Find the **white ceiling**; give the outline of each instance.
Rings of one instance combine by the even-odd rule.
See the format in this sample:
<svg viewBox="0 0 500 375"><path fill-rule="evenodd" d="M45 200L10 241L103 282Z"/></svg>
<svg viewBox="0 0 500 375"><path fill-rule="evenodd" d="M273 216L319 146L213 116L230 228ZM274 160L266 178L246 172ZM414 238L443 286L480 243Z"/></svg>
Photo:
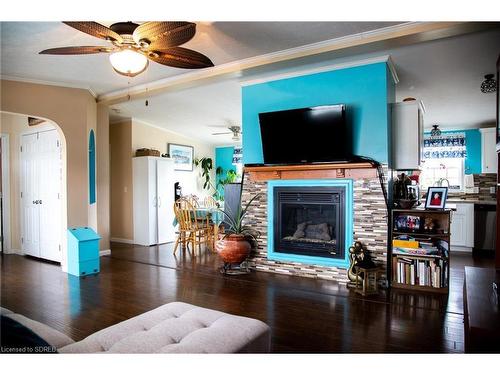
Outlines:
<svg viewBox="0 0 500 375"><path fill-rule="evenodd" d="M108 45L106 41L87 35L59 22L1 22L1 76L13 77L66 84L88 88L99 95L127 87L129 79L114 72L108 60L108 54L64 56L37 55L41 50L63 46ZM198 22L197 32L194 38L183 46L200 52L208 56L216 65L325 40L368 31L398 24L395 22ZM131 86L185 73L184 69L166 67L152 62L146 72L129 80ZM113 22L100 22L108 27Z"/></svg>
<svg viewBox="0 0 500 375"><path fill-rule="evenodd" d="M410 96L423 100L427 110L425 117L426 128L437 122L443 128L472 128L494 123L495 114L495 94L481 94L479 87L485 74L494 72L496 59L500 52L500 28L489 32L475 33L389 49L381 49L377 46L363 50L363 54L354 55L352 51L327 53L309 58L289 61L243 72L240 78L227 78L191 88L164 93L148 98L149 105L145 107L145 98L113 105L111 113L112 120L124 117L131 117L197 139L216 145L231 144L231 136L212 136L211 133L222 130L210 127L241 123L241 105L240 80L272 75L278 72L299 70L305 67L328 65L383 55L391 55L400 79L396 92L398 101ZM69 45L81 45L106 44L106 42L86 35L60 23L5 23L1 24L2 39L1 75L87 87L100 94L127 87L127 78L113 72L105 55L69 56L41 56L37 54L41 49ZM198 23L198 34L186 46L208 55L216 65L307 44L387 26L391 23L287 22L219 22L213 23ZM146 73L131 80L131 86L184 73L185 70L165 67L152 63Z"/></svg>

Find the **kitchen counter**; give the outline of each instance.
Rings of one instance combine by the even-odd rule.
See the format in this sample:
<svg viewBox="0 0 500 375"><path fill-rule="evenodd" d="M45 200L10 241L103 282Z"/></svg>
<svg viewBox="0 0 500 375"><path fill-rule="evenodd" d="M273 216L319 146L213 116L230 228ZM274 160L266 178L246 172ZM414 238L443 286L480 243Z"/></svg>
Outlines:
<svg viewBox="0 0 500 375"><path fill-rule="evenodd" d="M490 200L469 199L469 200L458 198L453 197L447 199L447 202L456 204L457 203L479 204L486 205L495 205L498 203L493 198Z"/></svg>

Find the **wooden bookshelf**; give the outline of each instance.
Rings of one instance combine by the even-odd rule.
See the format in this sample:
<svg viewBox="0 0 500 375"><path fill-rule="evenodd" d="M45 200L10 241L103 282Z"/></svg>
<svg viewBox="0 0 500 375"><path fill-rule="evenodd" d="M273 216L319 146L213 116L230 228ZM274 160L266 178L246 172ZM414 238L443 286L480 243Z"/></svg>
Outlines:
<svg viewBox="0 0 500 375"><path fill-rule="evenodd" d="M390 245L391 277L391 288L445 294L449 292L449 267L451 215L451 210L399 209L393 209L391 215L391 241L399 239L403 236L408 236L419 242L420 246L426 246L428 250L432 250L433 254L416 254L411 251L422 251L407 248L404 253L399 253L399 249ZM402 227L407 216L418 217L420 221L417 227L414 221L409 230ZM428 232L424 228L425 218L431 219L435 225L434 229Z"/></svg>

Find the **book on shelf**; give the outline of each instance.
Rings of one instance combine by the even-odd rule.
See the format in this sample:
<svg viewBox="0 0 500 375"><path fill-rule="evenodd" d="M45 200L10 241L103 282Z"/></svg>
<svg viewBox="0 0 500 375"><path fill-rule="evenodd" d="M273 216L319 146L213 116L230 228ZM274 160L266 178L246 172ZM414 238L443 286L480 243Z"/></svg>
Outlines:
<svg viewBox="0 0 500 375"><path fill-rule="evenodd" d="M440 255L440 251L437 247L415 248L394 247L393 250L393 254L402 255L421 255L425 256L432 255Z"/></svg>
<svg viewBox="0 0 500 375"><path fill-rule="evenodd" d="M438 288L442 288L447 286L446 275L448 264L446 260L438 258L429 260L399 257L395 257L393 260L393 280L400 284L424 286Z"/></svg>

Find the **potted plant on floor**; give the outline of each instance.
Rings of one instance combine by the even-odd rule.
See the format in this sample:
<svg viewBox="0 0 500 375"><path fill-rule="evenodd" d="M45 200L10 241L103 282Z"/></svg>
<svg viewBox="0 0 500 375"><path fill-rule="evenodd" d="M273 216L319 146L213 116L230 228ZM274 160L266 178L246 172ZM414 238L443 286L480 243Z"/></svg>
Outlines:
<svg viewBox="0 0 500 375"><path fill-rule="evenodd" d="M250 226L243 223L250 206L261 194L257 194L246 204L244 208L239 204L236 212L227 212L230 210L219 210L225 214L225 220L228 225L221 237L216 243L216 248L217 252L222 259L224 263L222 270L223 273L227 273L232 264L241 264L248 256L252 247L251 242L256 242L260 233Z"/></svg>

